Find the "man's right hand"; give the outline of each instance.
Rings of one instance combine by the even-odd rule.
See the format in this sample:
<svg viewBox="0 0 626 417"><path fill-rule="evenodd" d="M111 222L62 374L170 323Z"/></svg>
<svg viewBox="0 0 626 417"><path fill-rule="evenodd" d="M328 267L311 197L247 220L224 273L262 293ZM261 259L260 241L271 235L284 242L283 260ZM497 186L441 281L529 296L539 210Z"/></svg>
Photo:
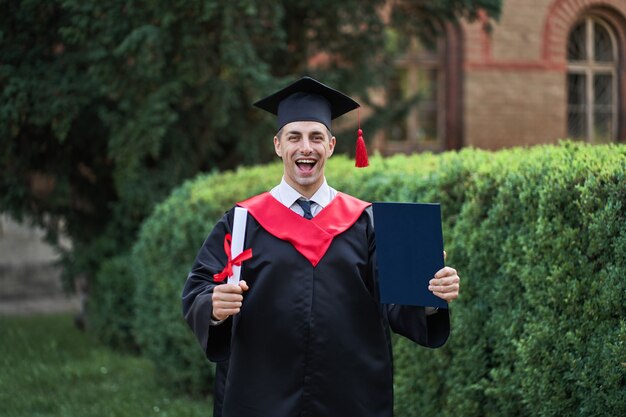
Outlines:
<svg viewBox="0 0 626 417"><path fill-rule="evenodd" d="M246 282L242 280L238 285L232 284L221 284L216 286L213 291L212 298L212 305L213 309L212 314L214 320L219 321L224 320L230 316L238 313L242 305L243 297L243 292L249 290Z"/></svg>

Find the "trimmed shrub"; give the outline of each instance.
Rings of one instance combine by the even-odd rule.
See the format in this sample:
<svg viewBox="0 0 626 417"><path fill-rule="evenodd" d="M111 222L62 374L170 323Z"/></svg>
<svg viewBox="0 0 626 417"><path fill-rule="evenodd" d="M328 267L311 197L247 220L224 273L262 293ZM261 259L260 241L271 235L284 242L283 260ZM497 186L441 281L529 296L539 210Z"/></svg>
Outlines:
<svg viewBox="0 0 626 417"><path fill-rule="evenodd" d="M481 416L626 415L626 322L626 280L626 146L592 146L564 141L561 145L507 150L494 153L468 149L458 152L373 159L368 170L355 170L349 160L336 156L329 161L328 182L334 187L368 201L434 201L441 202L447 263L457 268L462 278L461 297L452 304L452 334L446 346L436 350L423 349L401 338L394 339L396 416ZM180 314L180 293L195 254L213 225L233 203L271 188L281 176L280 163L215 175L202 176L181 186L144 224L132 254L136 281L136 336L144 352L155 361L164 380L195 394L211 389L211 370Z"/></svg>
<svg viewBox="0 0 626 417"><path fill-rule="evenodd" d="M90 290L91 296L88 300L88 326L101 341L116 349L127 351L136 351L137 347L133 333L135 306L134 294L135 290L135 278L133 274L131 258L129 254L123 254L104 261L98 273L91 283L92 287Z"/></svg>

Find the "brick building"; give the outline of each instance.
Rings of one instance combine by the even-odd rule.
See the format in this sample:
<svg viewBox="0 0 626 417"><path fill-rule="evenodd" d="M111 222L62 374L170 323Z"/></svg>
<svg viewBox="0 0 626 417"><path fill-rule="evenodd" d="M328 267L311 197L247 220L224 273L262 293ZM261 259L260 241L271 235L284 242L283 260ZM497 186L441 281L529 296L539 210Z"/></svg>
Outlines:
<svg viewBox="0 0 626 417"><path fill-rule="evenodd" d="M376 137L373 146L384 154L425 150L439 151L469 146L487 149L496 149L509 146L549 143L568 137L596 143L626 141L626 0L503 0L501 18L494 22L484 15L476 21L445 25L445 34L436 44L426 47L413 39L406 43L405 54L397 60L394 80L385 92L387 100L419 94L421 98L408 115L390 124L391 128Z"/></svg>

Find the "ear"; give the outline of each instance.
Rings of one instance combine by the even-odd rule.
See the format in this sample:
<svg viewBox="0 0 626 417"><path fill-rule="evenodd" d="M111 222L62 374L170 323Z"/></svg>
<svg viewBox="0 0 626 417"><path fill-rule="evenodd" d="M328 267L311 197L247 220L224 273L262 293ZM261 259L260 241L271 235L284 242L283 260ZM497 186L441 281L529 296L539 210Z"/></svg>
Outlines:
<svg viewBox="0 0 626 417"><path fill-rule="evenodd" d="M280 140L277 136L274 136L274 143L275 151L278 157L282 158L282 152Z"/></svg>
<svg viewBox="0 0 626 417"><path fill-rule="evenodd" d="M336 143L336 139L334 136L330 138L329 143L329 157L333 154Z"/></svg>

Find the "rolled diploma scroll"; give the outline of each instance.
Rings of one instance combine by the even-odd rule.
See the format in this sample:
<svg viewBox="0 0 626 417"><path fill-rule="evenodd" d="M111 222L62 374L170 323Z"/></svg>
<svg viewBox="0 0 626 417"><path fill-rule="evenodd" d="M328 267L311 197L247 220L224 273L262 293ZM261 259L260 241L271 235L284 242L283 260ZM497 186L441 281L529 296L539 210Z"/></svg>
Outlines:
<svg viewBox="0 0 626 417"><path fill-rule="evenodd" d="M245 236L247 215L248 211L246 208L236 207L235 209L232 233L231 253L232 259L236 258L243 250ZM240 278L241 270L241 266L233 265L233 276L228 277L228 284L233 284L238 285Z"/></svg>

